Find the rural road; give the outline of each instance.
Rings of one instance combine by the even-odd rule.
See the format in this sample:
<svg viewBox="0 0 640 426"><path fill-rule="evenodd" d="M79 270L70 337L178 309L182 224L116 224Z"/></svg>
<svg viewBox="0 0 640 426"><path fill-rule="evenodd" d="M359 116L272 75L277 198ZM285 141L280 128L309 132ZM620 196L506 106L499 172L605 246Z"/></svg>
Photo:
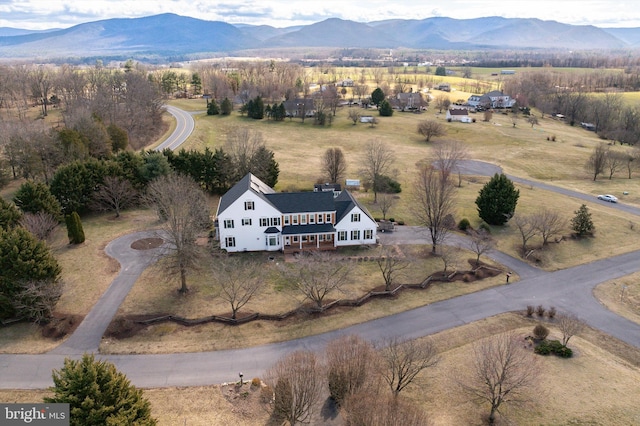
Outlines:
<svg viewBox="0 0 640 426"><path fill-rule="evenodd" d="M154 150L161 151L167 148L174 150L178 148L183 143L184 143L193 131L195 127L195 123L192 113L186 111L172 106L166 105L165 108L176 120L176 127L173 133Z"/></svg>
<svg viewBox="0 0 640 426"><path fill-rule="evenodd" d="M391 336L410 338L421 337L501 313L523 309L528 305L555 306L559 311L572 313L584 319L588 324L632 345L640 348L640 326L609 311L593 297L592 289L601 282L625 276L640 270L640 250L555 272L544 272L503 253L493 251L490 256L518 274L521 280L512 284L469 294L331 332L290 341L241 349L210 352L151 355L100 355L102 359L112 362L138 387L192 386L214 384L237 380L238 372L242 371L247 378L259 376L284 354L297 349L321 351L327 342L341 335L357 334L371 341ZM62 367L65 357L79 358L83 352L96 352L103 332L131 287L142 272L160 254L152 251L141 252L131 248L131 243L139 239L157 235L153 232L125 235L107 245L107 253L121 262L121 271L102 297L73 335L57 348L45 354L35 355L0 354L0 389L35 389L52 386L51 371ZM406 243L430 244L427 233L416 227L399 227L397 232L380 235L383 244ZM572 197L597 202L594 197L518 178L518 182L563 193ZM500 170L486 163L464 162L466 173L490 175ZM461 244L459 237L452 237L450 243ZM632 206L630 212L640 215L640 210ZM620 206L606 204L613 208Z"/></svg>

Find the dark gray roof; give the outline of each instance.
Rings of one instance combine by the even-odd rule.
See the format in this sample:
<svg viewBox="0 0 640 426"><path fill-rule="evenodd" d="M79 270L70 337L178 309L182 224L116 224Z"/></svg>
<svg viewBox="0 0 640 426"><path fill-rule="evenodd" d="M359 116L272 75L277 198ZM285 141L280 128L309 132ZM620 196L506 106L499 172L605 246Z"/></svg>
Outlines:
<svg viewBox="0 0 640 426"><path fill-rule="evenodd" d="M248 173L221 197L218 208L217 216L225 210L248 190L250 190L258 196L268 202L264 195L266 193L271 193L275 191L269 187L256 177L250 173Z"/></svg>
<svg viewBox="0 0 640 426"><path fill-rule="evenodd" d="M332 192L294 192L290 193L278 193L266 194L266 199L282 213L311 212L330 212L335 210L334 203L334 197Z"/></svg>
<svg viewBox="0 0 640 426"><path fill-rule="evenodd" d="M273 234L281 232L275 227L269 227L263 232L266 234Z"/></svg>
<svg viewBox="0 0 640 426"><path fill-rule="evenodd" d="M340 222L344 217L347 214L352 210L354 206L358 206L371 220L374 220L366 208L359 203L348 191L343 191L335 198L336 214L336 223Z"/></svg>
<svg viewBox="0 0 640 426"><path fill-rule="evenodd" d="M315 224L284 226L282 231L282 235L290 235L307 234L330 233L335 232L335 229L332 224Z"/></svg>

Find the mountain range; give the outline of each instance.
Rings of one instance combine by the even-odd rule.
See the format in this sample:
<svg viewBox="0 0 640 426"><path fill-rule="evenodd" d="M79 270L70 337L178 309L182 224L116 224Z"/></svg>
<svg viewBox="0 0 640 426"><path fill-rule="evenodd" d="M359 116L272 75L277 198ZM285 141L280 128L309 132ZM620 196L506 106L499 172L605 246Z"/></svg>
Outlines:
<svg viewBox="0 0 640 426"><path fill-rule="evenodd" d="M443 17L436 17L419 20L388 20L365 23L332 18L309 25L279 28L264 25L256 26L203 20L172 14L161 14L142 18L110 19L80 24L66 29L54 29L43 31L31 31L12 28L0 28L0 58L27 59L36 60L93 57L186 57L211 53L232 55L236 52L249 49L322 47L343 48L394 48L448 50L523 49L601 50L636 49L640 47L640 28L601 28L593 26L579 26L544 20L491 17L461 20Z"/></svg>

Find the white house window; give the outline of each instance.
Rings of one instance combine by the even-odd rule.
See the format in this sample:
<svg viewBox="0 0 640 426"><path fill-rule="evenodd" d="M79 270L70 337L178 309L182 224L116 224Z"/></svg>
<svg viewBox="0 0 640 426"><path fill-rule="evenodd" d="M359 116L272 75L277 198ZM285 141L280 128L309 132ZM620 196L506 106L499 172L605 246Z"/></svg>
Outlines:
<svg viewBox="0 0 640 426"><path fill-rule="evenodd" d="M318 214L318 223L321 224L323 223L323 219L324 215L322 214Z"/></svg>
<svg viewBox="0 0 640 426"><path fill-rule="evenodd" d="M225 243L226 247L235 247L236 243L235 242L235 237L226 237L225 239Z"/></svg>
<svg viewBox="0 0 640 426"><path fill-rule="evenodd" d="M293 236L292 238L294 243L300 242L299 241L299 237L297 236Z"/></svg>
<svg viewBox="0 0 640 426"><path fill-rule="evenodd" d="M365 229L367 230L364 230L364 239L367 240L372 239L373 237L373 230L369 229Z"/></svg>
<svg viewBox="0 0 640 426"><path fill-rule="evenodd" d="M298 223L298 215L293 215L292 218L292 223L293 225L297 225Z"/></svg>
<svg viewBox="0 0 640 426"><path fill-rule="evenodd" d="M326 215L326 220L325 218L326 223L331 223L331 214L329 213L327 214Z"/></svg>
<svg viewBox="0 0 640 426"><path fill-rule="evenodd" d="M352 213L351 216L351 222L360 222L360 214L358 213Z"/></svg>
<svg viewBox="0 0 640 426"><path fill-rule="evenodd" d="M286 215L285 215L283 221L284 221L284 225L286 226L290 224L290 216Z"/></svg>
<svg viewBox="0 0 640 426"><path fill-rule="evenodd" d="M301 216L301 225L305 225L307 221L307 216L308 215L304 214L302 215Z"/></svg>
<svg viewBox="0 0 640 426"><path fill-rule="evenodd" d="M347 231L339 231L338 234L338 241L346 241L347 239Z"/></svg>
<svg viewBox="0 0 640 426"><path fill-rule="evenodd" d="M260 226L263 227L269 226L269 219L267 218L260 218Z"/></svg>
<svg viewBox="0 0 640 426"><path fill-rule="evenodd" d="M268 245L272 247L278 245L277 236L273 235L268 237Z"/></svg>
<svg viewBox="0 0 640 426"><path fill-rule="evenodd" d="M276 218L271 218L271 226L280 226L280 217L274 217Z"/></svg>
<svg viewBox="0 0 640 426"><path fill-rule="evenodd" d="M309 224L315 224L315 214L311 214L310 216L309 214Z"/></svg>
<svg viewBox="0 0 640 426"><path fill-rule="evenodd" d="M325 238L324 234L322 234L318 236L318 240L321 242L322 242L326 239Z"/></svg>
<svg viewBox="0 0 640 426"><path fill-rule="evenodd" d="M232 219L225 219L224 222L224 227L225 229L229 229L234 228L234 220Z"/></svg>
<svg viewBox="0 0 640 426"><path fill-rule="evenodd" d="M252 222L251 223L251 218L243 218L242 221L242 226L251 226Z"/></svg>
<svg viewBox="0 0 640 426"><path fill-rule="evenodd" d="M244 209L247 210L254 210L254 202L252 201L245 201L244 204Z"/></svg>
<svg viewBox="0 0 640 426"><path fill-rule="evenodd" d="M360 230L352 230L351 233L351 240L359 240L360 238Z"/></svg>

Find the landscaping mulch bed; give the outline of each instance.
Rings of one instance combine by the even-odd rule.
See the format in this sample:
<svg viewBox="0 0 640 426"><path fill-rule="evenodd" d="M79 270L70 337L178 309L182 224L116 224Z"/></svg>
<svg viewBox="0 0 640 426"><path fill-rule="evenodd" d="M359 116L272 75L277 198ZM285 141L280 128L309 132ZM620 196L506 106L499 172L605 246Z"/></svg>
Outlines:
<svg viewBox="0 0 640 426"><path fill-rule="evenodd" d="M131 248L137 250L148 250L157 248L161 246L165 241L161 238L147 238L141 239L136 241L131 244Z"/></svg>

